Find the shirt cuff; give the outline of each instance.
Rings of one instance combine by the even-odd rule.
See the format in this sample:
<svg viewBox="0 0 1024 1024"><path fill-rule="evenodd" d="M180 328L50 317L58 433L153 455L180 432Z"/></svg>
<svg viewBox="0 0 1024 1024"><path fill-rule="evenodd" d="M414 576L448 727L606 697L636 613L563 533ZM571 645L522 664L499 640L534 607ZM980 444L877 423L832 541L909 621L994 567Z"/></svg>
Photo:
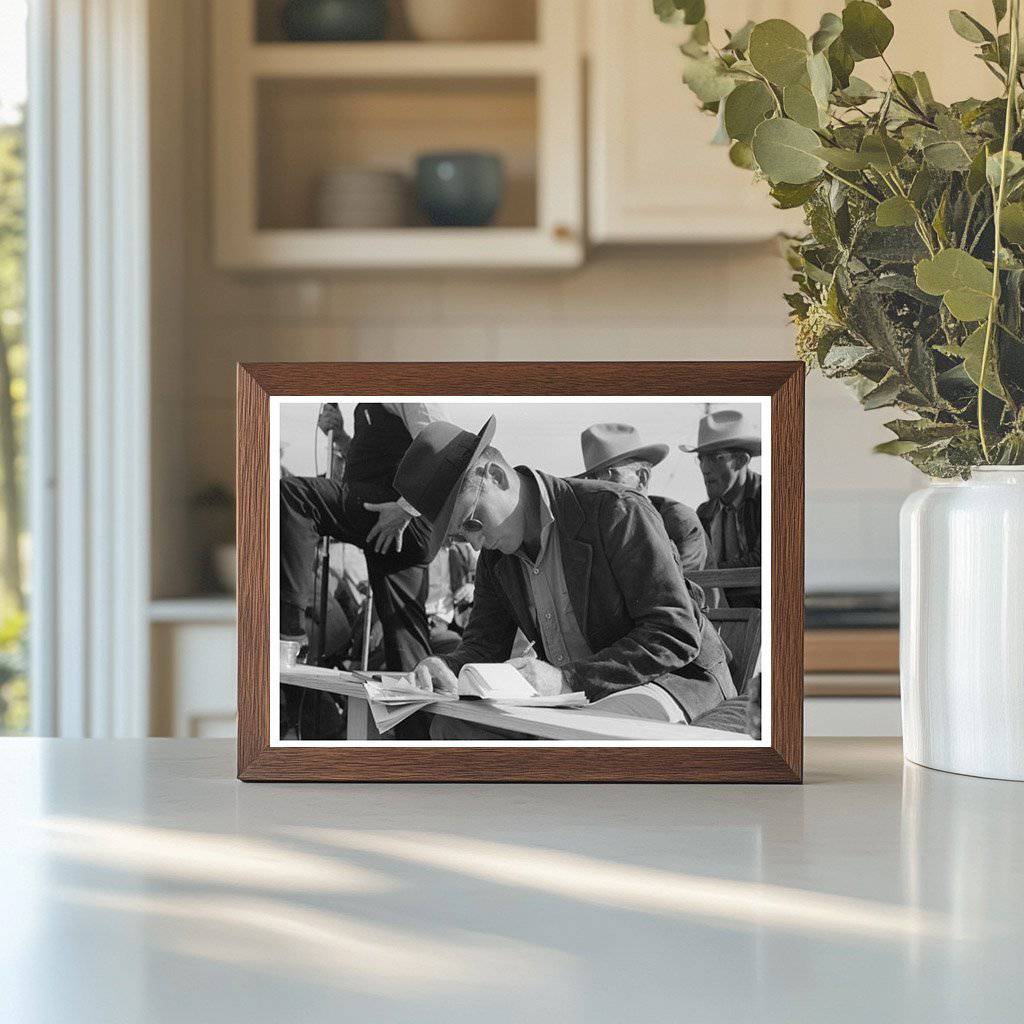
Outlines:
<svg viewBox="0 0 1024 1024"><path fill-rule="evenodd" d="M399 496L398 501L399 506L409 515L414 518L418 518L421 514L403 497Z"/></svg>

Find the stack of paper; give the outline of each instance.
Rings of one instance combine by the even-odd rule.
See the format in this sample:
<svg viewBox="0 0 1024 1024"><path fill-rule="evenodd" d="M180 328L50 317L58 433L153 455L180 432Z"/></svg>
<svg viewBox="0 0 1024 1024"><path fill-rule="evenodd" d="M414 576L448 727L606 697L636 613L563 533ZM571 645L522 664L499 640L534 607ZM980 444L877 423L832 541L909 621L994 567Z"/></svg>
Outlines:
<svg viewBox="0 0 1024 1024"><path fill-rule="evenodd" d="M394 727L422 708L437 702L457 700L457 695L432 692L416 687L409 674L397 673L364 674L358 673L365 688L369 706L377 729L382 733Z"/></svg>

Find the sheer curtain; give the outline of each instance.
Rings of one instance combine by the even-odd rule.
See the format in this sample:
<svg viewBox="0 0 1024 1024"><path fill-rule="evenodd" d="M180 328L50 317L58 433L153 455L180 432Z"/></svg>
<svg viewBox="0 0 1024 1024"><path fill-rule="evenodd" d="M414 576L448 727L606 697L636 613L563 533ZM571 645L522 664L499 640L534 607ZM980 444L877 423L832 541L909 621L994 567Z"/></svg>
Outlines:
<svg viewBox="0 0 1024 1024"><path fill-rule="evenodd" d="M148 725L148 476L149 212L148 207L147 0L32 0L29 22L29 208L28 321L31 359L30 514L33 527L30 665L33 695L33 732L43 736L143 736Z"/></svg>

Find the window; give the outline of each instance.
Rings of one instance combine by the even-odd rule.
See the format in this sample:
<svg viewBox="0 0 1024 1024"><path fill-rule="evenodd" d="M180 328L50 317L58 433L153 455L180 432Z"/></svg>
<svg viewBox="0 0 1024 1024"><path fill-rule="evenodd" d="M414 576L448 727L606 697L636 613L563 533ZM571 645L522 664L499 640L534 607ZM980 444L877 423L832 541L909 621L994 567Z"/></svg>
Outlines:
<svg viewBox="0 0 1024 1024"><path fill-rule="evenodd" d="M28 540L25 518L25 441L27 409L25 323L25 255L26 247L25 194L26 27L27 4L22 0L0 0L0 734L23 733L29 727L29 696L26 657L27 638L26 567Z"/></svg>

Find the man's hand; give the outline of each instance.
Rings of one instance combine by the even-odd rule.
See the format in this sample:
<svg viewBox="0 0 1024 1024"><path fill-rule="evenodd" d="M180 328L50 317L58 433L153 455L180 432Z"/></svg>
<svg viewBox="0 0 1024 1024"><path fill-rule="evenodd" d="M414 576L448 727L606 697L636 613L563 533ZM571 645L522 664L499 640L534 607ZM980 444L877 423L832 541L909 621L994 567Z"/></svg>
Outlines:
<svg viewBox="0 0 1024 1024"><path fill-rule="evenodd" d="M429 692L447 693L457 695L458 689L457 678L448 666L441 658L434 656L429 656L417 664L412 675L416 686Z"/></svg>
<svg viewBox="0 0 1024 1024"><path fill-rule="evenodd" d="M368 533L366 542L368 546L372 543L375 551L380 554L386 554L393 545L397 553L401 552L403 533L412 518L398 502L384 502L380 503L365 502L364 509L378 512L378 521Z"/></svg>
<svg viewBox="0 0 1024 1024"><path fill-rule="evenodd" d="M562 671L546 662L534 657L519 657L511 660L510 664L520 672L534 687L540 696L553 696L568 691L568 687Z"/></svg>

